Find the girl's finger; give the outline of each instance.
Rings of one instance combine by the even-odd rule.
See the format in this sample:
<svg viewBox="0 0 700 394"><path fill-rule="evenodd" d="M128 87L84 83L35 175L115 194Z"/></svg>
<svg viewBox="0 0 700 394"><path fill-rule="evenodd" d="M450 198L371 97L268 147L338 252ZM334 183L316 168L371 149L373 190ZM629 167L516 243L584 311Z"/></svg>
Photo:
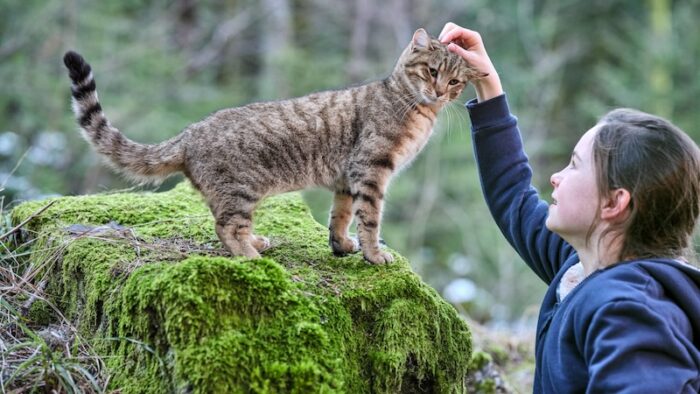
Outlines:
<svg viewBox="0 0 700 394"><path fill-rule="evenodd" d="M453 29L459 28L459 26L451 22L447 22L449 23L446 23L438 37L438 40L442 41L443 36L450 31L455 30Z"/></svg>
<svg viewBox="0 0 700 394"><path fill-rule="evenodd" d="M479 33L475 31L464 28L459 28L448 31L442 38L440 41L444 43L449 42L456 42L460 44L467 49L472 47L481 45L481 37Z"/></svg>
<svg viewBox="0 0 700 394"><path fill-rule="evenodd" d="M455 53L465 59L468 63L472 64L479 57L469 51L454 43L450 43L448 46L448 50L454 53Z"/></svg>

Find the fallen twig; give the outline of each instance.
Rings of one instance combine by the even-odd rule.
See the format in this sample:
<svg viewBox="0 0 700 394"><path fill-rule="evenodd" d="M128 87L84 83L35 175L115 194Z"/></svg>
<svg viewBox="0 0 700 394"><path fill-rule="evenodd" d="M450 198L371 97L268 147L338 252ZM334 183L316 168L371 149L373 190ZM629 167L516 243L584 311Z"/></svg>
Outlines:
<svg viewBox="0 0 700 394"><path fill-rule="evenodd" d="M43 293L48 283L49 282L45 279L39 282L39 284L36 289L36 293L31 293L28 300L21 306L21 310L23 314L27 314L32 305Z"/></svg>
<svg viewBox="0 0 700 394"><path fill-rule="evenodd" d="M5 238L18 230L34 218L41 214L42 213L56 202L56 200L53 200L43 207L29 216L19 224L7 232L0 236L0 240L3 240Z"/></svg>

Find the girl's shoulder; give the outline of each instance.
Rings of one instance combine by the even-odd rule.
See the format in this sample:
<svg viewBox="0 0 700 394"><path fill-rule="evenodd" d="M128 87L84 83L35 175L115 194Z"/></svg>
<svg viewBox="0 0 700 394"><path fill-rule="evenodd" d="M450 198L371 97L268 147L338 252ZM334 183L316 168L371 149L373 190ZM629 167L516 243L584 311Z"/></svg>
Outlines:
<svg viewBox="0 0 700 394"><path fill-rule="evenodd" d="M642 301L650 297L655 298L661 297L680 286L685 289L685 293L689 295L693 294L700 295L700 270L678 260L666 259L650 259L648 260L636 260L621 262L595 272L584 280L587 296L594 296L608 302L619 300L631 300Z"/></svg>
<svg viewBox="0 0 700 394"><path fill-rule="evenodd" d="M692 321L700 322L700 270L677 260L663 259L651 259L623 262L593 273L580 284L574 302L579 313L589 319L606 311L620 311L611 305L627 305L648 310L652 313L672 319L684 316Z"/></svg>

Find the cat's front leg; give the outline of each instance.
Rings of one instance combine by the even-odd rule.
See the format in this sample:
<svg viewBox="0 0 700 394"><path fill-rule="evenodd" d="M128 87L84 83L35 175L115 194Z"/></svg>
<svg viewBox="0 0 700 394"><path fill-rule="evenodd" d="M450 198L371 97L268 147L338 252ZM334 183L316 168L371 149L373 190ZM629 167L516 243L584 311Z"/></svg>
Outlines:
<svg viewBox="0 0 700 394"><path fill-rule="evenodd" d="M350 191L346 189L335 190L333 205L330 215L329 232L329 244L335 256L344 256L349 253L354 253L360 250L357 242L348 236L348 232L352 219L352 197Z"/></svg>
<svg viewBox="0 0 700 394"><path fill-rule="evenodd" d="M352 207L357 223L358 238L365 259L373 264L385 264L393 261L393 256L386 251L381 249L379 243L379 234L381 218L382 214L384 193L388 179L375 175L371 177L361 179L351 185L352 197Z"/></svg>

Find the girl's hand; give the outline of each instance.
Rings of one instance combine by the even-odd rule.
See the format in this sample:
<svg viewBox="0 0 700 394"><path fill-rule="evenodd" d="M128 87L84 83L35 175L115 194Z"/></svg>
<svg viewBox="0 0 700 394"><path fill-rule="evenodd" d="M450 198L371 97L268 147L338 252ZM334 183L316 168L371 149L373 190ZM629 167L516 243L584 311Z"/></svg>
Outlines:
<svg viewBox="0 0 700 394"><path fill-rule="evenodd" d="M475 88L479 102L501 95L503 92L500 79L487 53L480 35L478 32L461 27L453 23L449 22L444 26L442 31L439 36L439 40L443 43L448 43L448 50L459 55L478 70L488 75L485 77L471 81Z"/></svg>

